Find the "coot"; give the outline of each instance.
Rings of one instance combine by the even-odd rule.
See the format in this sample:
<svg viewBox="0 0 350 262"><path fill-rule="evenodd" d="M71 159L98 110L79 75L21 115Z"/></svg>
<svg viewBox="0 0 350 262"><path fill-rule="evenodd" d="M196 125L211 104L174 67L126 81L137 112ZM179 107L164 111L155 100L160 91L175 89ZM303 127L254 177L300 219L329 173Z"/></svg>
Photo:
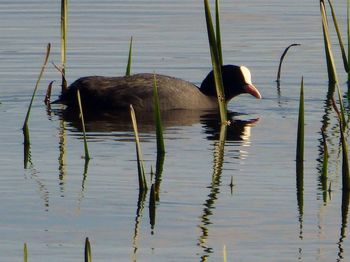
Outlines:
<svg viewBox="0 0 350 262"><path fill-rule="evenodd" d="M67 90L60 97L60 101L69 106L76 106L77 102L76 95L78 89L79 89L84 107L94 110L114 109L121 110L129 109L131 103L136 110L151 111L153 106L153 96L154 74L150 73L142 73L129 76L115 77L93 76L82 77L71 84ZM161 111L178 109L195 110L218 109L218 104L213 71L211 71L202 82L200 88L189 82L176 78L168 76L156 74L160 105ZM259 92L254 86L251 81L251 75L249 69L243 66L227 65L223 65L222 70L225 98L227 103L234 97L241 94L248 93L257 98L262 98Z"/></svg>

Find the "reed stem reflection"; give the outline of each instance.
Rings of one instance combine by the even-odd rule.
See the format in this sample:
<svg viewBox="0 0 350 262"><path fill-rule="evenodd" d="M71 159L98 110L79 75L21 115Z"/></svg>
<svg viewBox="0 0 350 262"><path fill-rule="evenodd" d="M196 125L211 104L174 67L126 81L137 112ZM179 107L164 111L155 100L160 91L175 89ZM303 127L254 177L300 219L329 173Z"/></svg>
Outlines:
<svg viewBox="0 0 350 262"><path fill-rule="evenodd" d="M219 139L214 144L213 169L212 178L210 186L210 192L207 199L204 204L203 214L201 216L201 223L199 227L201 231L201 234L198 241L198 245L203 249L204 253L201 257L201 261L207 261L211 253L213 253L213 249L206 244L209 234L209 230L207 226L211 224L210 217L212 215L212 211L215 207L215 203L217 199L217 196L220 192L221 179L222 169L224 158L224 152L227 133L227 125L222 124L220 130L220 134Z"/></svg>

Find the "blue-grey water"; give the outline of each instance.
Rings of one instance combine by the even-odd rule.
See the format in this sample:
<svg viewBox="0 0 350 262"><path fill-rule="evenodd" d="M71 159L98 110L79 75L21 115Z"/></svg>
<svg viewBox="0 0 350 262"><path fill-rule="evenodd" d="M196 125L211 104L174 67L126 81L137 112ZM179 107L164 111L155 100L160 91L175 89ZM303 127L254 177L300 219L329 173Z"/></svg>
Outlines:
<svg viewBox="0 0 350 262"><path fill-rule="evenodd" d="M149 196L138 206L137 167L133 134L127 118L117 117L87 119L89 149L92 158L84 172L82 129L74 117L62 116L62 105L54 105L48 111L43 101L47 85L54 79L53 100L60 94L60 75L51 63L60 64L60 1L16 0L0 2L0 194L0 261L22 261L24 243L28 243L29 261L82 261L85 237L90 238L94 261L223 261L223 248L226 247L228 261L350 261L347 222L342 215L341 154L335 114L330 111L327 132L330 155L329 174L327 184L331 183L331 193L323 192L320 182L320 130L325 112L325 102L328 86L318 1L257 1L221 1L221 17L224 63L243 64L251 69L253 81L264 97L261 101L249 96L236 97L228 106L233 113L233 124L228 132L221 174L217 172L217 122L211 118L191 114L166 121L165 134L166 152L154 225L150 225ZM69 27L66 77L69 83L84 75L124 75L130 36L134 38L132 72L155 72L175 76L199 84L211 67L202 1L186 0L165 1L155 0L149 1L69 0ZM300 82L303 75L305 86L305 155L302 200L296 186L295 155ZM26 112L44 57L48 41L53 45L50 60L34 102L29 123L31 143L29 161L25 169L22 128ZM141 127L141 140L148 182L150 170L156 169L156 145L154 128L144 123ZM280 89L275 82L280 55L292 43L302 44L289 50L284 62ZM332 33L341 86L346 92L346 81L336 40ZM336 10L345 35L346 1L337 1ZM232 177L234 186L229 188Z"/></svg>

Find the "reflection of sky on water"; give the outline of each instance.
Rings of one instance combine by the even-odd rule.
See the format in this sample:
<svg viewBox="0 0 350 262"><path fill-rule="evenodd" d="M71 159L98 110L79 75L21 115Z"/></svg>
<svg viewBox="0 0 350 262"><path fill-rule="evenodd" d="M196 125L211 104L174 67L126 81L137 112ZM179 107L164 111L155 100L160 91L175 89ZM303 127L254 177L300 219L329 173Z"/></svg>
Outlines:
<svg viewBox="0 0 350 262"><path fill-rule="evenodd" d="M142 220L138 228L137 259L150 261L179 260L179 253L184 260L198 260L204 250L197 245L200 234L201 215L211 205L206 243L210 251L208 260L221 261L223 244L227 245L228 259L251 261L312 260L333 261L342 256L345 262L348 258L349 239L344 215L340 211L342 202L338 139L336 133L328 139L332 159L328 181L332 182L332 195L324 201L319 183L320 134L321 120L325 112L323 103L328 88L318 4L311 1L285 1L275 0L267 2L253 1L222 1L222 27L224 59L227 63L244 64L251 69L253 82L262 93L263 99L258 101L246 96L237 97L228 105L230 110L238 113L233 119L244 121L260 118L256 125L239 124L228 133L225 148L225 156L220 179L213 179L213 146L218 137L217 124L201 118L166 127L167 150L153 236L148 219L148 201L146 197ZM21 128L28 103L41 66L47 42L52 42L51 60L57 64L59 60L59 2L15 0L1 3L0 76L0 156L1 228L0 253L3 259L18 261L24 241L28 243L30 257L34 260L68 261L83 256L76 250L81 250L86 236L91 240L95 260L108 261L117 255L122 260L128 260L135 244L131 239L135 229L138 195L133 137L129 131L115 131L119 119L110 122L94 120L87 127L97 132L89 133L91 159L86 176L84 174L83 145L78 126L67 119L65 141L61 140L60 116L53 114L48 118L42 102L46 87L51 80L55 80L53 95L58 96L60 76L51 64L47 69L38 91L30 120L31 142L31 167L23 171L23 141ZM124 75L130 36L134 36L133 72L157 72L182 78L199 84L211 67L201 1L176 0L166 4L161 0L149 1L76 0L70 3L67 76L69 83L84 75ZM302 74L305 82L306 130L306 147L304 168L303 215L302 240L297 205L295 173L295 147L297 112L300 81ZM149 127L141 136L147 171L155 165L154 134ZM286 46L297 41L301 46L289 51L283 64L280 87L277 91L275 82L279 57ZM337 1L335 6L341 22L346 21L346 1ZM337 128L331 119L328 137ZM339 78L346 79L339 63ZM228 185L232 176L235 185L232 191ZM66 148L65 155L60 154L62 146Z"/></svg>

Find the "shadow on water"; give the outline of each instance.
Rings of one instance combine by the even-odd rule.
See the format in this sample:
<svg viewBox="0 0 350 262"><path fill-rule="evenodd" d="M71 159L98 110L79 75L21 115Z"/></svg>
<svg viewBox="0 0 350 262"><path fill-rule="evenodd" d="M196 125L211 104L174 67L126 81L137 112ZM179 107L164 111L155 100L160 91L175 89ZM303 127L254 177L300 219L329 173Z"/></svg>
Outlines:
<svg viewBox="0 0 350 262"><path fill-rule="evenodd" d="M38 171L36 170L34 165L31 159L31 152L30 148L31 144L30 144L29 140L25 141L23 145L24 147L24 169L30 172L30 179L34 181L37 185L38 187L38 191L40 195L40 197L43 201L44 203L45 211L49 211L49 192L46 186L43 182L38 175Z"/></svg>
<svg viewBox="0 0 350 262"><path fill-rule="evenodd" d="M329 181L329 188L328 183L329 179L328 175L327 170L323 170L328 167L324 167L325 154L328 154L328 148L326 140L332 142L331 144L333 147L337 147L338 152L338 156L336 161L336 165L338 165L340 161L340 157L342 149L341 141L336 145L332 140L332 138L338 140L340 136L339 127L339 121L332 122L330 115L333 111L332 102L336 86L330 82L329 86L327 96L324 102L324 114L322 118L321 123L322 124L320 133L321 135L319 147L319 154L317 160L318 164L319 163L317 168L319 172L319 187L321 191L324 204L327 204L328 198L327 200L328 194L331 198L331 185ZM343 188L342 192L341 215L341 219L340 236L338 242L337 241L338 249L337 257L336 261L342 261L344 258L344 241L346 237L346 232L348 217L350 195L350 191ZM349 112L349 104L346 110ZM329 134L327 137L327 131Z"/></svg>
<svg viewBox="0 0 350 262"><path fill-rule="evenodd" d="M343 253L344 255L344 246L343 246L345 238L346 238L346 232L348 216L349 206L350 195L350 191L348 190L343 190L342 192L342 196L341 215L342 219L340 231L340 235L338 243L338 257L337 261L342 261L344 258Z"/></svg>
<svg viewBox="0 0 350 262"><path fill-rule="evenodd" d="M136 213L135 219L134 232L132 239L133 252L132 257L132 261L137 261L138 241L140 237L140 227L142 220L142 215L145 204L146 196L149 191L149 218L151 229L151 233L153 236L156 222L156 206L159 201L159 194L162 174L163 170L163 166L165 158L165 153L160 153L162 154L157 154L156 167L155 181L152 185L150 191L146 190L139 190Z"/></svg>
<svg viewBox="0 0 350 262"><path fill-rule="evenodd" d="M240 120L235 120L234 113L230 114L229 118L232 124L228 126L224 125L219 125L216 119L207 119L202 122L208 140L214 140L213 159L213 170L210 184L208 187L210 190L208 197L203 204L203 212L200 217L201 223L197 226L200 228L201 234L198 240L198 244L203 250L203 254L201 257L201 261L207 261L214 250L207 244L207 240L209 237L209 227L213 222L209 219L213 214L216 202L220 193L220 189L222 182L222 174L225 151L225 145L226 141L240 141L243 143L249 140L251 126L258 122L258 119L254 119L246 121ZM233 186L231 180L231 191Z"/></svg>
<svg viewBox="0 0 350 262"><path fill-rule="evenodd" d="M136 261L137 254L138 248L138 242L140 233L139 232L142 219L142 215L145 203L145 201L147 193L146 191L139 191L136 213L135 220L134 232L132 240L133 250L133 261Z"/></svg>
<svg viewBox="0 0 350 262"><path fill-rule="evenodd" d="M58 165L59 175L59 182L60 192L63 193L64 189L64 181L66 172L65 167L66 169L66 124L64 120L60 120L59 129L59 154L58 161L59 167Z"/></svg>
<svg viewBox="0 0 350 262"><path fill-rule="evenodd" d="M329 194L327 170L323 170L326 168L324 165L325 154L328 154L327 143L328 138L327 133L329 130L329 126L331 122L330 114L332 113L332 99L334 95L335 85L331 83L329 86L326 99L324 101L324 113L321 120L321 127L318 150L319 152L318 158L316 160L318 164L317 169L319 172L319 186L323 200L324 204L326 204L328 195ZM338 128L331 127L331 131L338 130ZM330 137L334 137L333 135Z"/></svg>
<svg viewBox="0 0 350 262"><path fill-rule="evenodd" d="M24 161L24 169L27 169L29 163L29 166L33 166L33 164L31 158L31 154L30 145L31 147L30 143L23 142L25 143L23 143Z"/></svg>
<svg viewBox="0 0 350 262"><path fill-rule="evenodd" d="M299 238L302 239L303 239L303 224L304 204L304 165L303 161L297 161L296 164L296 184L297 200L299 215Z"/></svg>
<svg viewBox="0 0 350 262"><path fill-rule="evenodd" d="M30 179L36 183L38 188L37 192L39 192L40 198L43 200L44 208L45 211L49 211L49 195L50 195L47 187L38 174L40 173L35 169L33 165L32 164L29 168L30 174Z"/></svg>
<svg viewBox="0 0 350 262"><path fill-rule="evenodd" d="M58 173L59 189L62 197L64 197L65 186L66 166L66 149L67 145L66 140L66 123L64 119L60 119L59 124L59 132L58 136L59 138L58 145L59 152L58 163ZM32 161L31 152L31 144L25 142L23 143L24 149L24 168L29 170L31 174L31 179L37 183L39 188L38 192L41 192L42 198L44 200L45 210L48 211L49 205L49 192L47 188L41 180L36 171L34 165ZM81 202L84 197L85 184L87 177L88 167L89 161L85 161L80 195L78 200L79 206ZM49 105L46 110L49 120L52 120L52 111Z"/></svg>
<svg viewBox="0 0 350 262"><path fill-rule="evenodd" d="M156 208L157 204L160 200L160 186L162 178L163 167L165 158L165 153L157 154L156 166L155 181L152 185L149 194L149 220L151 228L151 233L153 236L156 223ZM140 233L139 230L141 223L142 219L142 215L148 190L140 190L139 193L137 204L136 214L135 219L134 232L132 240L133 249L132 260L137 261L138 242Z"/></svg>
<svg viewBox="0 0 350 262"><path fill-rule="evenodd" d="M150 191L149 202L149 216L151 228L151 232L152 236L154 234L154 230L156 221L156 197L155 188L155 184L152 184Z"/></svg>
<svg viewBox="0 0 350 262"><path fill-rule="evenodd" d="M78 209L80 210L81 203L84 197L85 189L86 185L85 185L87 177L88 169L88 167L90 159L85 159L84 166L84 170L82 176L83 176L81 186L81 190L78 200Z"/></svg>
<svg viewBox="0 0 350 262"><path fill-rule="evenodd" d="M64 196L64 188L66 173L66 150L67 145L66 136L67 136L66 131L66 122L64 119L60 119L59 124L59 154L58 161L59 181L59 185L60 191L62 195L60 196ZM83 171L82 176L81 191L79 195L78 202L78 209L80 209L80 205L84 197L85 185L85 184L87 177L88 171L88 167L90 159L89 158L85 158ZM50 117L52 110L52 109L48 107L47 109L47 113L49 117Z"/></svg>
<svg viewBox="0 0 350 262"><path fill-rule="evenodd" d="M281 85L280 81L276 81L277 99L278 97L278 105L281 106L281 95L282 97L281 90Z"/></svg>

